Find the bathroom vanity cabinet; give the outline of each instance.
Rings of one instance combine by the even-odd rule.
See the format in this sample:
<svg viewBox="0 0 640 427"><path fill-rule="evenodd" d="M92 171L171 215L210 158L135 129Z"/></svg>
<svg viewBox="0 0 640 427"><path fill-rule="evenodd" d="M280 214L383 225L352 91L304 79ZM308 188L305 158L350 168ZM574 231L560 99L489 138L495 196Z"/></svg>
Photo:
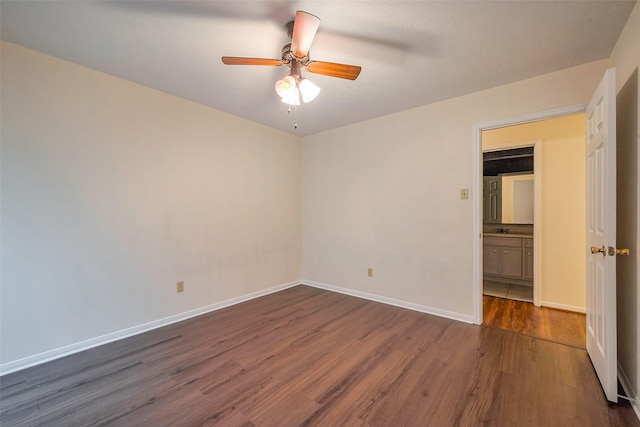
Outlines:
<svg viewBox="0 0 640 427"><path fill-rule="evenodd" d="M485 279L502 282L514 283L532 286L533 282L533 239L526 235L493 234L485 233L484 237L483 260L483 270Z"/></svg>

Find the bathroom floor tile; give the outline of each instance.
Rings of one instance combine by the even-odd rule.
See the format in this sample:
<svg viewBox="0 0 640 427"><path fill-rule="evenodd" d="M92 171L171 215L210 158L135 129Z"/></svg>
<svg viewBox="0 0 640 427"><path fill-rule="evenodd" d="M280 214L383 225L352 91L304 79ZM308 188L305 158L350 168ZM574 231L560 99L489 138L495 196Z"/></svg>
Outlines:
<svg viewBox="0 0 640 427"><path fill-rule="evenodd" d="M486 295L495 297L506 298L520 301L533 302L533 287L531 286L513 284L484 280L483 283L483 294Z"/></svg>
<svg viewBox="0 0 640 427"><path fill-rule="evenodd" d="M506 298L522 301L531 302L533 301L533 286L527 286L521 285L511 284L507 293Z"/></svg>
<svg viewBox="0 0 640 427"><path fill-rule="evenodd" d="M486 295L505 298L507 296L510 285L507 283L496 282L485 280L483 283L483 294Z"/></svg>

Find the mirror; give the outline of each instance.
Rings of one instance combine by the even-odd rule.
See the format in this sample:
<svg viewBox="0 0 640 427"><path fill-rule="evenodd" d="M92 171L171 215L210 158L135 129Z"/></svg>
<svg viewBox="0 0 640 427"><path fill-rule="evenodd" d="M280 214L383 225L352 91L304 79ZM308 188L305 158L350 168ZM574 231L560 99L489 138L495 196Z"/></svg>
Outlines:
<svg viewBox="0 0 640 427"><path fill-rule="evenodd" d="M525 174L508 174L496 176L484 176L483 207L483 215L485 223L507 224L533 224L534 212L534 174L529 173Z"/></svg>
<svg viewBox="0 0 640 427"><path fill-rule="evenodd" d="M533 224L534 210L534 174L527 174L525 175L510 175L502 176L502 223L509 224Z"/></svg>
<svg viewBox="0 0 640 427"><path fill-rule="evenodd" d="M483 173L484 177L483 206L484 223L505 224L533 224L534 208L534 159L533 146L493 151L487 151L483 153Z"/></svg>

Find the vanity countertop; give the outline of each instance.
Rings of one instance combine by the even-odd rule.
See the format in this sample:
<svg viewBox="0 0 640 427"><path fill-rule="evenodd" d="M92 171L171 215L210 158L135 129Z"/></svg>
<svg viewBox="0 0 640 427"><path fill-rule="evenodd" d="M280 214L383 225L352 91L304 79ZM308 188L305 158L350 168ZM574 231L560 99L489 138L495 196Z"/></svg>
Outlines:
<svg viewBox="0 0 640 427"><path fill-rule="evenodd" d="M529 234L506 233L505 233L483 233L483 236L488 237L504 237L523 238L533 238L533 235Z"/></svg>

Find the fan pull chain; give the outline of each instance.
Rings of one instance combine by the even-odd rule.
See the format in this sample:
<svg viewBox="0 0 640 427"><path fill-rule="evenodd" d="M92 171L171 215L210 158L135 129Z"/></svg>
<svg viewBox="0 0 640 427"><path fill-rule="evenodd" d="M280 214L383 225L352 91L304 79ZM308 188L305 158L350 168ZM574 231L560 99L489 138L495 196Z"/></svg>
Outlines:
<svg viewBox="0 0 640 427"><path fill-rule="evenodd" d="M294 129L297 129L298 125L296 115L297 117L297 111L294 105L294 124L293 122ZM290 114L291 112L291 104L290 106L289 104L287 113Z"/></svg>
<svg viewBox="0 0 640 427"><path fill-rule="evenodd" d="M293 111L294 113L294 124L293 122L294 129L297 129L298 128L297 117L297 102L296 104L295 102ZM300 93L296 83L295 92L296 90L296 97L299 101L300 97ZM291 105L289 105L289 114L291 111Z"/></svg>
<svg viewBox="0 0 640 427"><path fill-rule="evenodd" d="M294 124L293 122L294 129L297 129L298 128L297 117L297 104L294 104L294 111L293 109L294 115ZM291 104L288 104L288 108L287 113L290 114L291 114L292 109L291 108ZM298 99L299 99L299 92L297 88L296 87L296 91Z"/></svg>
<svg viewBox="0 0 640 427"><path fill-rule="evenodd" d="M298 128L297 117L297 104L301 102L300 97L300 93L298 84L296 81L296 89L295 87L296 92L296 96L298 100L299 101L295 104L294 105L294 129L296 129Z"/></svg>

